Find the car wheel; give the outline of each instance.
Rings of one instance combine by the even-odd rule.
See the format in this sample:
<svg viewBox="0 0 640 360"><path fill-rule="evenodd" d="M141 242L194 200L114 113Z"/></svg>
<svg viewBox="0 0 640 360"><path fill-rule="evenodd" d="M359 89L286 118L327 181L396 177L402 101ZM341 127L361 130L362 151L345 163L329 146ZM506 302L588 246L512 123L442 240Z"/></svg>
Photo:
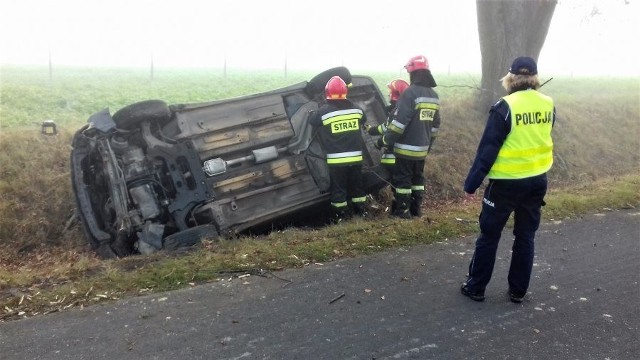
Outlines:
<svg viewBox="0 0 640 360"><path fill-rule="evenodd" d="M342 67L337 67L326 70L309 80L307 85L305 89L305 93L310 97L314 97L323 91L325 87L327 82L334 76L338 76L348 84L352 82L352 77L350 72L347 67L341 66Z"/></svg>
<svg viewBox="0 0 640 360"><path fill-rule="evenodd" d="M155 120L163 123L167 121L171 118L171 111L165 102L160 100L147 100L127 106L119 110L112 116L117 128L126 130L134 128L143 121L148 120Z"/></svg>

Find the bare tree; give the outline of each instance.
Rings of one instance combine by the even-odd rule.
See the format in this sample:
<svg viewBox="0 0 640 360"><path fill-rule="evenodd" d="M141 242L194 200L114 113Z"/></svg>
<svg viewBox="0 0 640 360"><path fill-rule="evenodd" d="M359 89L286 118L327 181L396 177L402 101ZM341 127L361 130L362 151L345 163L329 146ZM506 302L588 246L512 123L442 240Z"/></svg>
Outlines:
<svg viewBox="0 0 640 360"><path fill-rule="evenodd" d="M476 0L478 25L482 63L481 93L478 105L485 109L505 94L498 80L505 74L514 58L520 56L529 56L537 60L545 40L557 2L557 0Z"/></svg>

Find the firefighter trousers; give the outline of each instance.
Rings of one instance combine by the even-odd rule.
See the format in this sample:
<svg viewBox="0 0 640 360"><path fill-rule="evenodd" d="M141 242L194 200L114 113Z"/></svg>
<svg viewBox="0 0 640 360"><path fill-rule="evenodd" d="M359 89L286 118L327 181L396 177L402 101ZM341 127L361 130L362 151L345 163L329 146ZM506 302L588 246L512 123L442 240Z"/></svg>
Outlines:
<svg viewBox="0 0 640 360"><path fill-rule="evenodd" d="M329 166L330 182L330 195L331 207L334 217L342 218L348 215L348 206L350 202L355 213L360 214L365 211L365 206L366 196L363 185L362 164L354 164L352 165L347 165Z"/></svg>
<svg viewBox="0 0 640 360"><path fill-rule="evenodd" d="M396 157L396 162L393 170L392 183L395 188L394 197L394 215L407 218L408 217L420 215L420 207L423 199L425 178L424 175L424 159L420 160L411 160L399 157Z"/></svg>

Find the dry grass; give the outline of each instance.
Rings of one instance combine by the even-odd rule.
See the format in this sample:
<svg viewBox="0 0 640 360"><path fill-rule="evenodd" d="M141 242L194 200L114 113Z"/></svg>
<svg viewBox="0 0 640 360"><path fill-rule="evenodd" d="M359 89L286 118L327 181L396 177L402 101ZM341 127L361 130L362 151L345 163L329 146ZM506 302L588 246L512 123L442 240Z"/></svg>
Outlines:
<svg viewBox="0 0 640 360"><path fill-rule="evenodd" d="M40 245L53 246L61 244L65 220L69 218L73 211L69 172L70 135L66 133L59 136L44 136L33 130L6 131L0 133L0 164L2 164L0 175L0 215L3 219L0 223L0 238L3 246L10 238L11 245L25 252Z"/></svg>

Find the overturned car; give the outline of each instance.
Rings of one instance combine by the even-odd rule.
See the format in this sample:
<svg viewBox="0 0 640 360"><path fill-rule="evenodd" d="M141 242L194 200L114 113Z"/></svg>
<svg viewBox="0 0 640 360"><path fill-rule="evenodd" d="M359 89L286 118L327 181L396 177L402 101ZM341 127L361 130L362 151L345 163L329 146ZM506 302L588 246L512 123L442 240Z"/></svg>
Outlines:
<svg viewBox="0 0 640 360"><path fill-rule="evenodd" d="M331 76L338 75L350 84L348 97L365 111L369 125L375 126L385 121L385 98L371 77L351 75L347 68L337 67L326 71L307 81L267 92L205 103L168 105L160 100L143 101L123 108L111 115L108 109L93 114L73 138L71 157L71 178L79 216L89 242L99 255L106 258L190 246L205 237L228 236L327 207L329 200L329 177L323 150L308 120L324 98L324 86ZM379 165L380 151L374 147L374 139L363 131L365 187L369 193L375 193L385 186L388 175L383 167Z"/></svg>

